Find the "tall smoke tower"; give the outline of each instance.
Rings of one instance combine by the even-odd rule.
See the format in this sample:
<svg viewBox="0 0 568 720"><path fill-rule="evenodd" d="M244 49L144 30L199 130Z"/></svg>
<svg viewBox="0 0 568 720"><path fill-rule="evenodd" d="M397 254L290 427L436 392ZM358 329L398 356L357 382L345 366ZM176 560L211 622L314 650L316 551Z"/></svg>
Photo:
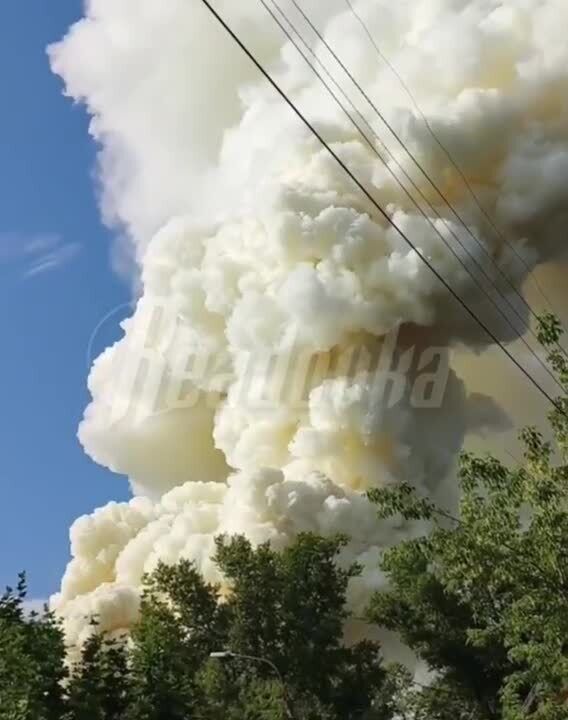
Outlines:
<svg viewBox="0 0 568 720"><path fill-rule="evenodd" d="M76 521L71 530L72 557L53 605L64 617L69 640L80 641L92 630L87 617L96 613L104 630L120 631L136 620L142 574L162 561L190 558L209 581L222 581L212 560L215 535L236 533L283 548L298 532L347 533L352 539L341 562L359 561L365 570L350 588L350 605L357 612L385 581L377 566L381 549L411 531L405 524L378 524L364 494L368 488L407 480L449 506L454 502L456 458L467 434L505 427L506 417L493 400L473 391L470 377L451 366L453 348L480 350L493 343L453 297L447 285L506 343L516 334L479 290L478 267L485 267L494 293L518 326L529 317L516 292L535 265L560 259L565 241L568 186L568 4L560 0L360 0L353 7L384 56L382 60L345 1L300 0L302 7L402 140L402 147L356 90L292 4L282 3L287 15L387 147L386 164L365 141L257 0L218 0L217 7L337 154L417 248L410 247L241 53L198 0L88 0L84 16L50 52L53 70L63 77L69 95L89 108L92 135L99 145L103 214L135 248L140 294L133 316L124 323L124 337L95 361L88 381L92 399L78 433L86 452L96 461L130 478L134 496L130 503L112 504ZM419 163L443 194L437 193L411 157ZM422 258L445 279L443 285Z"/></svg>

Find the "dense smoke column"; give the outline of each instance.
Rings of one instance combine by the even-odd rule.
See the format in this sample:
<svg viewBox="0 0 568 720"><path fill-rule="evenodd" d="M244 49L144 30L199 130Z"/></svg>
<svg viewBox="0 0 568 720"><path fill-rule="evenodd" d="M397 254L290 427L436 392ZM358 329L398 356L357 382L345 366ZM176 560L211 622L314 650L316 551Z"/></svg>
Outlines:
<svg viewBox="0 0 568 720"><path fill-rule="evenodd" d="M96 359L88 382L92 398L78 433L87 453L98 462L130 477L135 497L127 504L112 504L76 521L71 531L72 559L53 604L63 614L71 642L91 632L86 616L97 613L104 629L126 629L136 617L141 576L160 560L193 559L208 580L223 582L211 558L216 534L237 533L282 547L300 531L343 532L353 538L341 561L359 561L365 570L351 588L350 601L357 612L384 579L378 569L379 550L411 531L403 524L378 524L363 494L371 487L407 480L447 505L453 504L455 460L467 434L506 426L504 415L490 399L472 392L451 366L452 348L482 349L486 341L420 259L385 221L203 13L199 3L172 1L166 9L150 0L92 0L85 16L51 52L53 69L64 78L69 95L85 103L93 117L92 132L101 146L100 164L105 218L122 226L135 252L141 292L134 315L124 323L124 338ZM568 9L559 2L421 0L397 3L359 2L358 12L415 94L433 129L463 168L478 198L502 230L507 243L492 231L455 169L437 146L396 77L379 61L351 14L338 2L326 16L313 14L328 38L491 255L518 284L533 263L557 258L562 250L568 168L567 53L558 18L568 19ZM455 290L484 318L488 312L471 278L323 90L291 47L284 45L259 5L252 1L237 10L229 3L218 3L345 162ZM436 209L447 221L429 218L449 242L449 227L480 261L483 253L441 203ZM432 191L388 135L383 139L426 194ZM511 340L511 329L489 317L502 340Z"/></svg>

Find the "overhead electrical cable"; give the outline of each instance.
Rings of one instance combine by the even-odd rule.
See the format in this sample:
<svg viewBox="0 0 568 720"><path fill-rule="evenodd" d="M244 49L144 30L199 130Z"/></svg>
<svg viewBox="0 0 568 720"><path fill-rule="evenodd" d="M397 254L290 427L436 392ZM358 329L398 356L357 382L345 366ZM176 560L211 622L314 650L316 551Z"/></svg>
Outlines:
<svg viewBox="0 0 568 720"><path fill-rule="evenodd" d="M472 279L477 286L514 332L520 333L519 329L514 326L503 310L470 270L444 237L433 221L419 204L378 151L376 147L326 82L267 3L266 0L259 0L264 7L299 53L341 109L358 131L371 150L379 159L406 195ZM431 210L444 224L448 231L477 266L491 286L513 311L524 325L524 319L507 297L499 292L498 288L494 287L490 277L483 267L469 251L446 221L424 195L420 189L384 144L372 127L333 77L323 62L317 56L282 10L275 0L267 0L274 6L303 45L326 74L354 111L368 128L377 141L389 155L401 171ZM521 334L519 339L527 349L563 393L564 389L550 368L538 355ZM528 331L538 343L538 339L529 326Z"/></svg>
<svg viewBox="0 0 568 720"><path fill-rule="evenodd" d="M515 255L529 275L537 290L550 309L554 312L554 307L530 268L522 256L506 238L479 199L467 177L444 143L440 139L432 127L430 122L418 103L413 93L396 68L384 54L374 39L370 31L351 0L344 0L347 6L364 31L379 57L395 76L410 99L430 135L441 150L460 177L477 207L497 236Z"/></svg>
<svg viewBox="0 0 568 720"><path fill-rule="evenodd" d="M392 135L419 171L467 233L495 267L500 276L505 280L514 293L527 308L531 316L538 320L539 316L532 308L526 299L522 296L514 283L495 260L483 242L479 239L439 187L431 175L417 158L408 148L399 134L373 101L332 47L315 24L303 9L297 0L290 0L305 21L362 96L388 129ZM568 359L568 352L557 343L558 348ZM515 249L503 238L504 243L513 250Z"/></svg>
<svg viewBox="0 0 568 720"><path fill-rule="evenodd" d="M453 289L423 253L412 242L367 189L291 99L260 61L212 5L208 0L200 0L208 10L269 83L288 106L318 140L323 147L390 225L397 231L400 236L416 253L439 281L473 320L503 352L541 395L548 400L553 407L565 415L565 410L517 360L501 342L491 330Z"/></svg>

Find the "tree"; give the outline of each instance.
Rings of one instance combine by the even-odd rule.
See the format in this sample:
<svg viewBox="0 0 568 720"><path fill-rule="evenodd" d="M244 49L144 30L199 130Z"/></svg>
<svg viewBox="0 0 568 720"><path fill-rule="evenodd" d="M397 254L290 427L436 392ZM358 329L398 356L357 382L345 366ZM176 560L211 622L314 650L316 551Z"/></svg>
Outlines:
<svg viewBox="0 0 568 720"><path fill-rule="evenodd" d="M74 667L67 687L66 720L123 720L133 700L126 639L122 638L112 640L97 632L95 623L95 631L81 648L80 656Z"/></svg>
<svg viewBox="0 0 568 720"><path fill-rule="evenodd" d="M243 537L217 539L217 562L230 587L222 593L220 588L206 583L193 565L185 560L174 566L161 565L145 579L140 618L129 639L110 639L97 632L95 618L92 633L67 674L63 631L51 615L26 617L23 607L26 589L23 577L16 592L8 591L0 602L0 718L4 720L234 720L289 720L288 709L297 720L353 720L367 717L385 681L377 645L365 641L348 648L343 643L347 583L360 571L357 567L341 569L335 561L346 539L301 535L294 544L280 553L265 545L255 548ZM211 658L211 652L230 649L236 655L224 663Z"/></svg>
<svg viewBox="0 0 568 720"><path fill-rule="evenodd" d="M26 578L21 574L15 591L9 587L0 599L0 719L5 720L62 720L64 709L64 698L63 681L66 677L64 644L61 629L50 613L26 615L24 603L27 593Z"/></svg>
<svg viewBox="0 0 568 720"><path fill-rule="evenodd" d="M350 578L360 571L355 567L342 571L336 563L344 538L327 539L302 534L295 544L279 553L266 544L254 549L246 538L217 539L217 562L232 590L221 600L220 589L206 584L191 564L185 561L174 567L161 566L147 579L140 622L134 634L133 671L140 699L132 717L151 720L200 717L212 720L284 720L286 703L294 708L295 715L303 720L359 718L371 708L372 700L381 688L384 678L376 645L365 641L347 649L343 643L346 591ZM235 654L233 660L221 662L209 659L212 652L226 649Z"/></svg>
<svg viewBox="0 0 568 720"><path fill-rule="evenodd" d="M322 709L326 707L329 717L347 718L358 717L370 707L372 697L381 688L383 677L377 644L362 642L348 649L343 642L343 628L348 615L346 608L346 594L349 581L361 571L356 566L343 570L337 566L337 556L347 540L342 537L328 539L307 534L299 536L295 544L279 553L265 545L254 550L246 539L218 540L217 560L220 568L232 584L233 592L227 603L232 620L229 631L229 648L245 655L267 658L280 670L297 704L301 701L318 705L313 717L321 717ZM267 679L271 676L270 668L264 663L253 670Z"/></svg>
<svg viewBox="0 0 568 720"><path fill-rule="evenodd" d="M374 622L399 632L404 640L433 670L436 678L430 687L418 693L400 670L396 678L400 716L433 720L451 718L519 720L528 717L537 720L567 720L568 708L568 398L558 398L550 417L554 446L532 427L522 431L526 459L522 467L509 468L490 455L482 458L464 454L461 460L460 479L462 494L459 511L455 518L420 495L409 485L373 491L370 496L382 517L400 514L406 518L432 522L430 533L386 551L382 565L390 579L390 590L374 597L368 616ZM568 361L559 346L560 325L551 315L541 319L540 340L549 351L549 359L564 387L568 388Z"/></svg>
<svg viewBox="0 0 568 720"><path fill-rule="evenodd" d="M134 697L128 716L134 720L189 720L195 717L203 717L203 707L206 701L198 680L198 675L213 648L226 639L227 609L220 603L219 588L206 584L192 564L185 560L174 566L159 565L155 572L146 578L140 620L133 633L133 648L131 654Z"/></svg>

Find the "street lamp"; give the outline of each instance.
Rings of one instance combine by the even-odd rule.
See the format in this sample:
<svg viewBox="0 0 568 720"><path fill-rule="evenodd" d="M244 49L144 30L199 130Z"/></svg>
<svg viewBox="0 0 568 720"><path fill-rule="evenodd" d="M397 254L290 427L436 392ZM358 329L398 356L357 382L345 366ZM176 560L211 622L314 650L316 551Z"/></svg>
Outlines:
<svg viewBox="0 0 568 720"><path fill-rule="evenodd" d="M240 654L229 651L219 651L210 653L211 659L228 660L234 659L260 663L268 665L277 677L282 689L282 700L284 709L288 720L296 720L295 716L292 710L290 699L288 695L286 685L281 673L276 665L271 661L265 658Z"/></svg>

